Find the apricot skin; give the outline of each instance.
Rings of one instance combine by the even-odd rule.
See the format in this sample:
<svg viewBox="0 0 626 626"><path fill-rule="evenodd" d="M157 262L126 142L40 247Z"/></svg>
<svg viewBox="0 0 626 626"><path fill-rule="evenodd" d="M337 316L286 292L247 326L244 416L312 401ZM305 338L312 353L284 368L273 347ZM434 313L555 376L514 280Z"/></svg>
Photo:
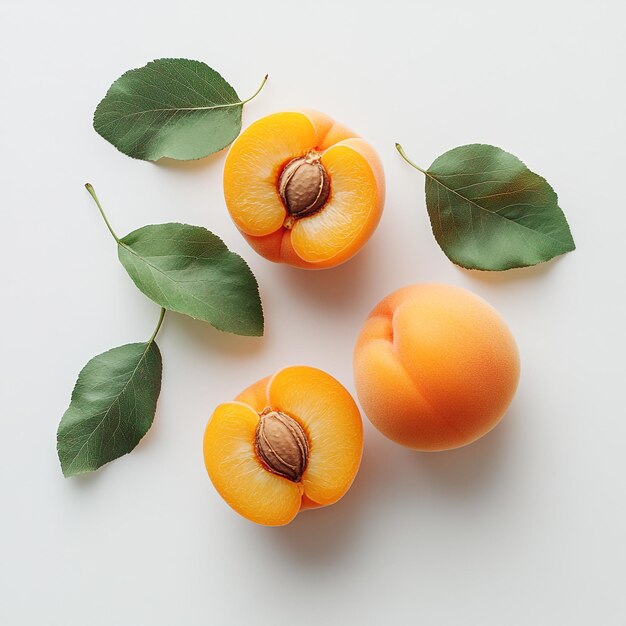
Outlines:
<svg viewBox="0 0 626 626"><path fill-rule="evenodd" d="M416 450L433 451L457 448L469 444L489 432L500 420L511 402L518 384L520 367L518 350L514 338L498 313L481 298L463 289L446 285L423 284L405 287L390 294L373 309L360 332L354 354L354 371L357 394L365 414L383 434L400 444Z"/></svg>

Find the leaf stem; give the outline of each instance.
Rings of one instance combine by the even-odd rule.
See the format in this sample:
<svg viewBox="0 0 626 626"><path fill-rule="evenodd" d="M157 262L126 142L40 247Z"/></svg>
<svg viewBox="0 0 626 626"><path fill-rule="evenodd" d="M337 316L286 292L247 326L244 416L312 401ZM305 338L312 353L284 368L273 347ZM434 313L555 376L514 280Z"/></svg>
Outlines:
<svg viewBox="0 0 626 626"><path fill-rule="evenodd" d="M112 228L101 205L93 187L90 183L86 183L85 187L95 202L106 225L111 234L118 244L120 243L120 240L115 233Z"/></svg>
<svg viewBox="0 0 626 626"><path fill-rule="evenodd" d="M424 174L424 175L428 176L428 173L411 160L406 154L402 147L399 143L395 143L395 147L404 160L408 163L413 167Z"/></svg>
<svg viewBox="0 0 626 626"><path fill-rule="evenodd" d="M153 333L148 341L148 344L152 344L154 341L160 329L166 312L166 308L161 308L160 315L156 326Z"/></svg>
<svg viewBox="0 0 626 626"><path fill-rule="evenodd" d="M251 96L247 99L241 102L242 105L246 104L252 100L260 93L268 79L269 74L266 74L256 92Z"/></svg>

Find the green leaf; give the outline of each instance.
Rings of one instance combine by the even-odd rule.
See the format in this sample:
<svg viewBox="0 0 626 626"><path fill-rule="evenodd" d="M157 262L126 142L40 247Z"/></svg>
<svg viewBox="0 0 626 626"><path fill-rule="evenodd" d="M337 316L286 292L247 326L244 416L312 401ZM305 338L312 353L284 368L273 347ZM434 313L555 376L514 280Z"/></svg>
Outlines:
<svg viewBox="0 0 626 626"><path fill-rule="evenodd" d="M234 89L220 74L202 62L184 59L160 59L149 62L146 66L128 71L114 82L96 109L93 122L95 130L122 152L134 158L153 161L166 157L183 160L203 158L228 146L240 134L243 105L258 94L266 80L251 98L242 102Z"/></svg>
<svg viewBox="0 0 626 626"><path fill-rule="evenodd" d="M426 172L407 159L400 146L396 146L406 160L426 175L426 202L433 232L438 243L450 260L464 268L486 270L502 270L539 264L576 248L567 221L558 203L557 195L545 179L530 170L515 156L495 146L480 144L472 144L455 148L438 157Z"/></svg>
<svg viewBox="0 0 626 626"><path fill-rule="evenodd" d="M263 334L263 315L257 282L245 261L238 255L229 251L221 239L205 228L183 224L171 223L145 226L118 240L118 254L120 260L137 286L144 294L163 307L210 323L217 329L242 335L259 336Z"/></svg>
<svg viewBox="0 0 626 626"><path fill-rule="evenodd" d="M95 470L110 461L130 452L140 441L152 424L161 387L162 363L160 351L152 338L148 343L133 343L114 348L91 359L80 373L72 394L70 405L60 421L57 436L57 449L63 473L66 477Z"/></svg>

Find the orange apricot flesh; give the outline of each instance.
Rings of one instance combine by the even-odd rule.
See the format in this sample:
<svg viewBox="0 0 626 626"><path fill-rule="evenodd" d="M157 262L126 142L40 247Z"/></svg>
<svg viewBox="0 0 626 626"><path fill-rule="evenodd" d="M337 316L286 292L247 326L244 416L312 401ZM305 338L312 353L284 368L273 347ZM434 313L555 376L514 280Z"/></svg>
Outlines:
<svg viewBox="0 0 626 626"><path fill-rule="evenodd" d="M221 404L216 408L206 427L203 446L206 469L214 486L227 503L242 516L258 524L278 526L290 523L300 510L329 505L339 500L349 489L359 468L363 445L362 422L358 407L348 391L330 375L318 369L305 366L293 366L281 370L273 376L264 378L243 391L234 401ZM306 435L308 450L304 471L297 481L273 472L258 451L258 431L261 417L269 411L277 412L294 420Z"/></svg>
<svg viewBox="0 0 626 626"><path fill-rule="evenodd" d="M509 406L518 385L520 367L518 350L514 338L499 314L485 301L466 290L452 286L423 284L401 288L382 300L369 315L358 337L354 355L354 374L358 398L367 417L383 434L400 444L417 450L432 451L456 448L471 443L491 430L499 421Z"/></svg>
<svg viewBox="0 0 626 626"><path fill-rule="evenodd" d="M236 226L255 250L269 260L308 269L321 269L335 266L351 258L366 242L374 231L380 219L384 203L385 183L381 161L372 146L321 112L304 110L276 113L256 121L243 132L230 148L224 168L224 190L227 207ZM319 161L329 180L328 196L322 207L301 217L294 215L280 191L283 171L294 159L305 158L312 155Z"/></svg>

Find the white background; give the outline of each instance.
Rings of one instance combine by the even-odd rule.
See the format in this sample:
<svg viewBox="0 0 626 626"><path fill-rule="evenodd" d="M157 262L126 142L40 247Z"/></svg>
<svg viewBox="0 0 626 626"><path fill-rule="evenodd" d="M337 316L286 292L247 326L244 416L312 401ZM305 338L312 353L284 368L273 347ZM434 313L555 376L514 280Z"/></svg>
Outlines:
<svg viewBox="0 0 626 626"><path fill-rule="evenodd" d="M555 625L625 625L626 514L624 273L622 249L626 224L624 197L624 5L620 2L291 2L33 2L5 2L0 10L1 107L0 134L2 237L2 427L0 436L0 624L122 626L289 624ZM218 496L205 473L201 452L202 432L213 408L259 378L289 364L310 364L329 371L353 391L351 352L360 325L372 306L392 289L421 280L460 284L484 297L502 313L518 340L523 364L519 391L503 423L477 444L452 452L420 455L383 439L367 422L363 464L351 492L336 506L302 514L288 528L261 528L235 515ZM272 264L254 254L232 225L224 205L221 181L224 153L190 164L151 164L128 159L94 133L90 116L111 82L124 71L164 55L201 59L221 72L247 98L267 71L271 77L263 93L245 108L244 125L279 109L317 107L358 131L378 149L386 167L388 194L384 217L373 239L354 260L335 270L311 273ZM133 453L86 477L64 480L56 457L55 432L79 370L92 356L114 346L149 337L159 309L138 292L117 261L114 244L82 184L92 182L120 235L147 223L182 221L211 228L248 260L259 281L268 322L264 339L234 337L173 313L167 316L158 340L164 359L163 387L154 427ZM405 164L393 149L396 140L424 167L450 147L471 142L492 143L510 150L553 184L568 218L579 249L544 266L501 273L471 273L453 266L434 243L425 208L422 175Z"/></svg>

